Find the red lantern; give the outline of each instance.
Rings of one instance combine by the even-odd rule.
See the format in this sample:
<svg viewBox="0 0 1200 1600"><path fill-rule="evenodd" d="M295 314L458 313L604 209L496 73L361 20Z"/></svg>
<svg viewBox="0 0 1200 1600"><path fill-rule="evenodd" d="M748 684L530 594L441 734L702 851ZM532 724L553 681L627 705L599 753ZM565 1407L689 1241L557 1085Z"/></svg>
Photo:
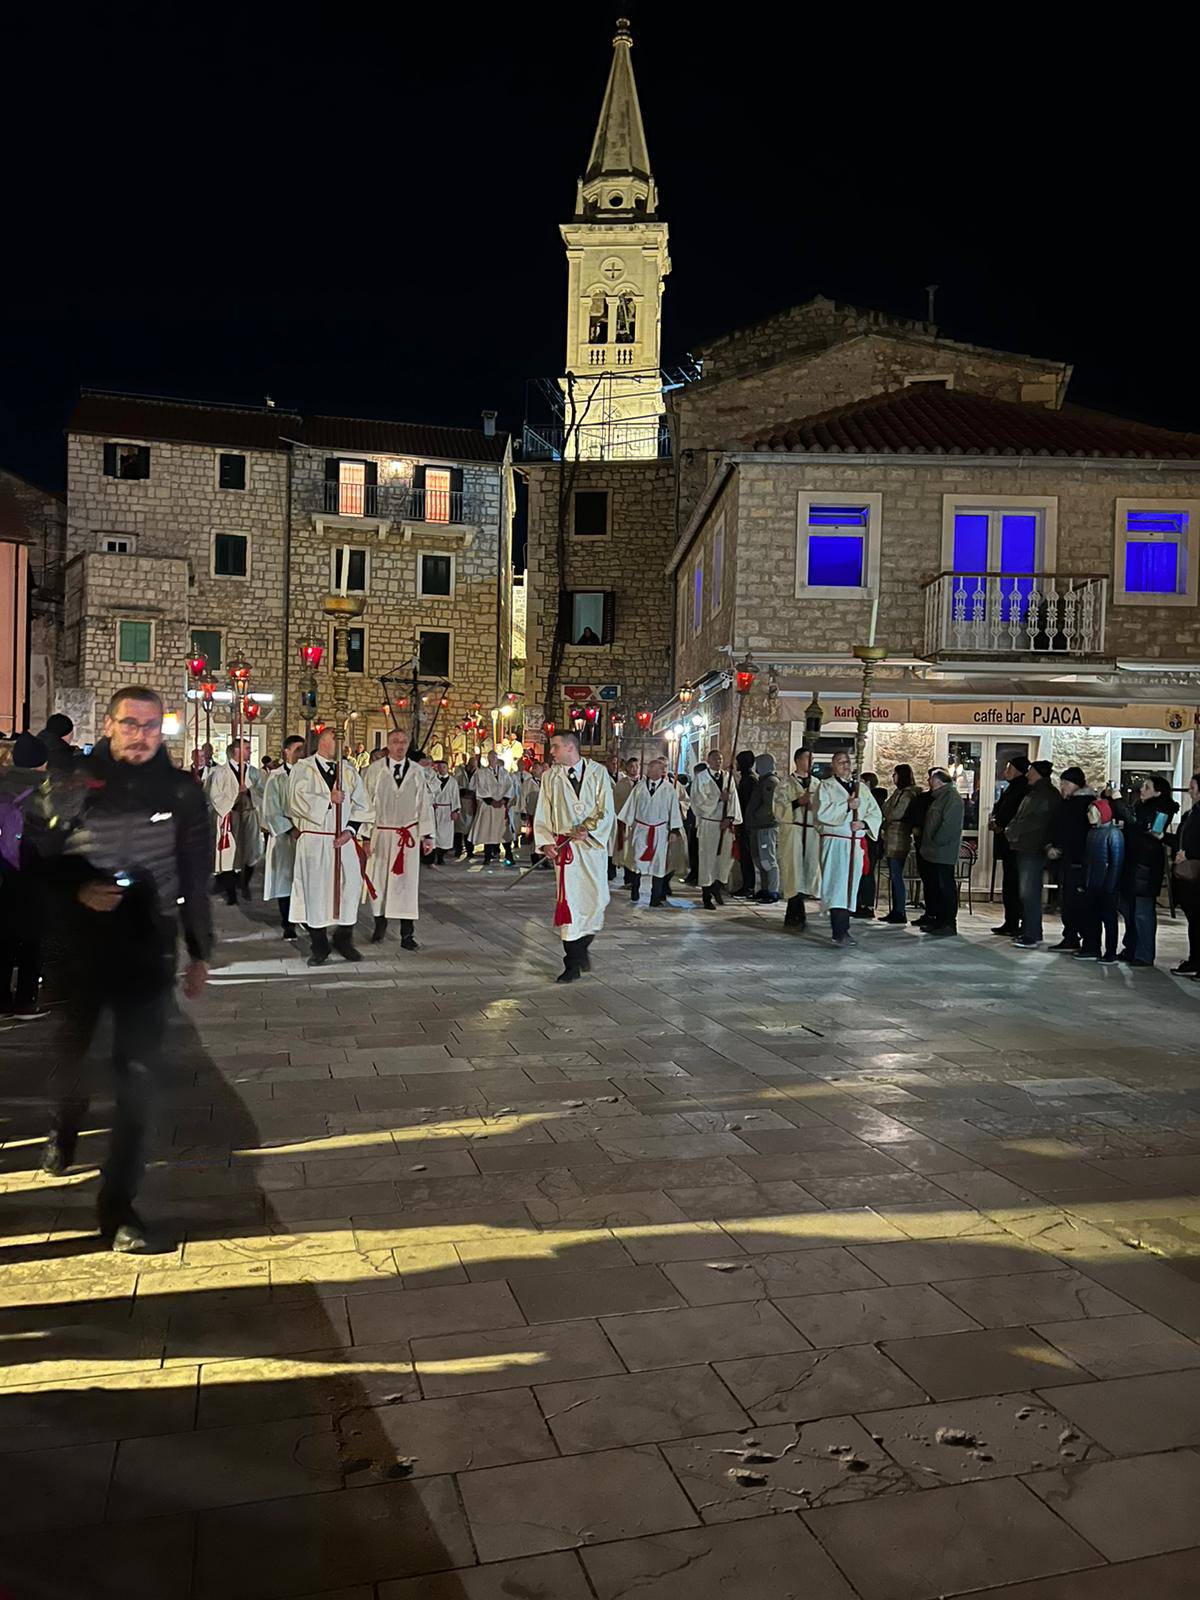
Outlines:
<svg viewBox="0 0 1200 1600"><path fill-rule="evenodd" d="M210 679L205 679L200 685L200 690L206 709L211 710L217 690L217 683Z"/></svg>
<svg viewBox="0 0 1200 1600"><path fill-rule="evenodd" d="M636 713L636 719L640 730L644 733L649 729L652 719L652 712L649 710L641 710Z"/></svg>
<svg viewBox="0 0 1200 1600"><path fill-rule="evenodd" d="M307 640L300 645L300 654L302 665L306 670L314 672L319 669L326 648L321 643L311 640Z"/></svg>
<svg viewBox="0 0 1200 1600"><path fill-rule="evenodd" d="M516 692L511 691L505 694L505 699L509 704L516 705L519 697Z"/></svg>
<svg viewBox="0 0 1200 1600"><path fill-rule="evenodd" d="M444 708L448 707L449 703L449 696L443 696L440 701L440 706Z"/></svg>
<svg viewBox="0 0 1200 1600"><path fill-rule="evenodd" d="M324 731L327 725L324 721L318 721L313 724L313 732L318 735Z"/></svg>
<svg viewBox="0 0 1200 1600"><path fill-rule="evenodd" d="M750 691L757 677L757 669L753 663L752 656L748 654L745 660L737 665L735 669L735 685L738 695L745 695Z"/></svg>
<svg viewBox="0 0 1200 1600"><path fill-rule="evenodd" d="M556 730L556 723L552 720L548 719L543 722L543 728L548 738L553 736Z"/></svg>
<svg viewBox="0 0 1200 1600"><path fill-rule="evenodd" d="M186 667L192 680L197 683L202 679L207 668L207 656L201 652L196 652L187 658Z"/></svg>
<svg viewBox="0 0 1200 1600"><path fill-rule="evenodd" d="M599 712L598 706L590 704L584 708L584 716L589 724L595 725Z"/></svg>
<svg viewBox="0 0 1200 1600"><path fill-rule="evenodd" d="M236 656L229 663L227 667L227 674L231 684L237 692L244 694L251 675L251 665L243 656Z"/></svg>
<svg viewBox="0 0 1200 1600"><path fill-rule="evenodd" d="M247 700L243 707L243 712L245 719L252 723L256 721L261 711L261 706L257 701Z"/></svg>
<svg viewBox="0 0 1200 1600"><path fill-rule="evenodd" d="M402 709L407 708L409 701L407 696L401 696L394 701L397 708Z"/></svg>

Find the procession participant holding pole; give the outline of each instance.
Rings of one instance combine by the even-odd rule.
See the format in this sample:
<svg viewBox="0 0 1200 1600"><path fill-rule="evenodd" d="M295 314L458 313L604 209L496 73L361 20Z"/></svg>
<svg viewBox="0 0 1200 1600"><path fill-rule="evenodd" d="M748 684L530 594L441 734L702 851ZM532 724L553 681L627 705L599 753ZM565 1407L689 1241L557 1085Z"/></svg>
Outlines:
<svg viewBox="0 0 1200 1600"><path fill-rule="evenodd" d="M780 825L778 842L781 892L786 902L785 927L803 930L806 926L805 898L821 896L821 858L819 832L816 823L814 806L817 793L812 775L812 754L807 748L795 750L793 771L776 791L775 811Z"/></svg>
<svg viewBox="0 0 1200 1600"><path fill-rule="evenodd" d="M665 762L660 758L649 761L646 777L635 784L617 817L623 840L629 837L632 863L631 902L638 903L642 873L648 873L652 879L650 906L655 907L665 905L667 895L666 883L670 838L672 832L682 834L683 822L677 789L666 781Z"/></svg>
<svg viewBox="0 0 1200 1600"><path fill-rule="evenodd" d="M215 767L204 788L216 821L214 869L229 905L236 905L239 881L244 899L248 898L250 878L254 867L263 855L261 809L264 787L263 773L251 764L249 740L233 741L227 746L227 763Z"/></svg>
<svg viewBox="0 0 1200 1600"><path fill-rule="evenodd" d="M610 862L614 869L608 876L615 877L615 867L623 869L625 888L631 888L634 876L631 851L632 837L619 838L623 831L615 826L610 837L609 848ZM614 815L618 816L640 778L641 770L639 759L633 756L624 763L623 772L614 782Z"/></svg>
<svg viewBox="0 0 1200 1600"><path fill-rule="evenodd" d="M473 854L473 845L470 837L472 824L475 816L477 802L472 786L472 781L479 764L476 756L472 755L455 767L453 775L459 790L459 812L455 828L455 858L462 854L469 860Z"/></svg>
<svg viewBox="0 0 1200 1600"><path fill-rule="evenodd" d="M455 778L450 774L446 761L442 759L433 762L433 777L430 785L431 803L433 807L435 863L439 866L444 864L447 851L453 851L459 819L459 789Z"/></svg>
<svg viewBox="0 0 1200 1600"><path fill-rule="evenodd" d="M363 897L369 901L374 915L373 943L386 937L388 920L400 919L401 949L418 950L414 934L418 914L421 855L433 851L435 821L425 769L408 756L409 736L398 728L387 735L387 757L369 768L363 783L370 815L363 831L370 836L370 854L365 866Z"/></svg>
<svg viewBox="0 0 1200 1600"><path fill-rule="evenodd" d="M290 903L297 831L288 808L288 787L294 765L302 758L305 742L302 735L291 735L283 743L281 765L269 774L264 788L262 811L267 840L263 895L264 900L277 900L284 939L293 940L298 936L290 917Z"/></svg>
<svg viewBox="0 0 1200 1600"><path fill-rule="evenodd" d="M883 816L870 790L853 782L850 754L842 750L832 758L832 775L816 785L816 822L820 835L821 865L821 900L830 914L832 940L840 949L857 944L849 932L850 911L855 907L859 883L867 867L867 840L878 838Z"/></svg>
<svg viewBox="0 0 1200 1600"><path fill-rule="evenodd" d="M333 946L344 959L355 963L363 958L352 942L362 888L362 870L355 835L371 814L361 776L350 760L337 761L337 737L332 726L320 732L315 755L296 762L289 781L287 807L299 832L296 845L291 907L293 921L306 924L313 942L308 965L319 966L329 959L331 927Z"/></svg>
<svg viewBox="0 0 1200 1600"><path fill-rule="evenodd" d="M498 858L501 845L505 842L507 830L507 810L510 791L509 780L498 751L493 747L471 780L471 790L475 799L476 809L469 836L472 845L481 845L484 851L484 865L489 865Z"/></svg>
<svg viewBox="0 0 1200 1600"><path fill-rule="evenodd" d="M741 808L732 774L726 771L721 750L709 750L706 761L697 764L692 775L691 805L696 821L698 864L698 881L702 891L703 907L711 909L724 903L723 891L732 868L734 831L742 822Z"/></svg>
<svg viewBox="0 0 1200 1600"><path fill-rule="evenodd" d="M574 730L563 730L551 738L552 766L543 774L534 821L534 844L555 869L557 891L554 920L563 941L564 967L556 982L574 982L591 967L587 949L602 927L609 894L607 874L607 843L615 823L610 780L600 764L582 758L579 737Z"/></svg>

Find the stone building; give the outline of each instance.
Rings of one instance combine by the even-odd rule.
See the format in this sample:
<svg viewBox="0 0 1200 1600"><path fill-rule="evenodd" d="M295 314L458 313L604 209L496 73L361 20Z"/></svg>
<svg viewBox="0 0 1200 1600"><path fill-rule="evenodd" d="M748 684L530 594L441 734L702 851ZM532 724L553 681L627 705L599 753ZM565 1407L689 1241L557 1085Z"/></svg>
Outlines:
<svg viewBox="0 0 1200 1600"><path fill-rule="evenodd" d="M658 727L676 727L699 712L723 740L731 738L729 659L751 650L762 674L746 705L739 744L785 756L800 743L805 707L816 692L825 712L822 751L852 747L861 675L850 649L875 637L888 656L876 673L865 764L886 776L900 759L922 772L935 762L952 768L967 802L968 833L978 839L980 881L991 872L985 821L1007 757L1016 753L1083 765L1094 780L1129 781L1140 772L1162 772L1182 791L1193 768L1200 668L1200 434L1180 434L1051 404L952 387L947 383L913 383L761 430L720 455L668 562L675 586L677 679L700 689L689 705L675 697L659 710Z"/></svg>
<svg viewBox="0 0 1200 1600"><path fill-rule="evenodd" d="M253 731L259 746L271 748L302 719L300 643L311 634L327 646L318 682L318 712L332 710L332 641L320 602L332 588L365 595L365 610L350 630L347 679L357 741L373 745L390 724L379 679L412 673L414 655L422 681L447 684L439 728L448 734L477 702L490 707L509 686L512 485L509 442L488 414L480 431L295 414L268 407L253 409L85 391L68 426L68 482L64 593L55 693L94 691L101 698L118 682L136 678L158 689L177 718L185 709L185 657L199 649L222 684L229 660L239 652L253 664L251 690L270 696L268 720ZM413 716L412 696L395 689L403 719ZM173 748L190 749L189 733L180 725ZM228 730L220 709L214 742Z"/></svg>
<svg viewBox="0 0 1200 1600"><path fill-rule="evenodd" d="M52 707L49 699L50 667L56 631L57 599L60 594L66 507L63 495L42 489L11 473L0 470L0 733L42 727Z"/></svg>

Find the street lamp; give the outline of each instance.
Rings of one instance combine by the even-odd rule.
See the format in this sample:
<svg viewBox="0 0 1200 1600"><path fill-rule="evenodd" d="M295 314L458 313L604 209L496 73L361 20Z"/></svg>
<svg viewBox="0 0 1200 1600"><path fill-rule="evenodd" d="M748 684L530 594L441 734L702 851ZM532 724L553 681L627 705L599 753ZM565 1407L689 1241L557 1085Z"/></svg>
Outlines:
<svg viewBox="0 0 1200 1600"><path fill-rule="evenodd" d="M735 757L740 743L740 727L746 698L751 690L759 671L753 661L752 652L748 651L744 660L736 664L734 671L734 685L737 697L737 705L733 741L733 753Z"/></svg>
<svg viewBox="0 0 1200 1600"><path fill-rule="evenodd" d="M315 676L320 668L325 652L325 645L310 634L299 644L299 653L302 672L301 691L301 703L305 728L305 745L306 755L310 753L312 720L316 712L317 692Z"/></svg>
<svg viewBox="0 0 1200 1600"><path fill-rule="evenodd" d="M812 698L804 713L804 723L803 748L813 754L821 734L824 714L823 709L819 701L817 691L814 689Z"/></svg>
<svg viewBox="0 0 1200 1600"><path fill-rule="evenodd" d="M186 666L193 688L193 692L197 690L207 671L207 657L203 652L195 651L186 660ZM197 694L195 700L194 729L195 727L192 767L194 776L198 776L200 768L200 739L199 734L200 700Z"/></svg>
<svg viewBox="0 0 1200 1600"><path fill-rule="evenodd" d="M242 707L245 702L252 670L249 661L238 653L227 664L227 675L232 693L231 712L231 735L237 750L239 782L239 790L245 792L245 762L242 753L241 735L242 729Z"/></svg>
<svg viewBox="0 0 1200 1600"><path fill-rule="evenodd" d="M205 715L205 743L209 748L211 754L211 715L218 687L216 681L210 678L206 678L200 683L199 688Z"/></svg>

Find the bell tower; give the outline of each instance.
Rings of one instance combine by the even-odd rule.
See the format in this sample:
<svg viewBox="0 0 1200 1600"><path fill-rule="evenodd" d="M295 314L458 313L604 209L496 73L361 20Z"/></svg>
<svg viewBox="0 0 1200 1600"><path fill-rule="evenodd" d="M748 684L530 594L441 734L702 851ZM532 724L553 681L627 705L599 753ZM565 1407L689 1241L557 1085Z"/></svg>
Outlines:
<svg viewBox="0 0 1200 1600"><path fill-rule="evenodd" d="M561 381L566 401L566 424L577 423L574 454L587 459L635 460L657 458L663 405L660 358L662 285L670 269L666 223L658 219L658 193L651 171L631 59L632 39L627 18L617 21L610 72L586 170L578 184L574 219L561 227L568 263L566 375Z"/></svg>

